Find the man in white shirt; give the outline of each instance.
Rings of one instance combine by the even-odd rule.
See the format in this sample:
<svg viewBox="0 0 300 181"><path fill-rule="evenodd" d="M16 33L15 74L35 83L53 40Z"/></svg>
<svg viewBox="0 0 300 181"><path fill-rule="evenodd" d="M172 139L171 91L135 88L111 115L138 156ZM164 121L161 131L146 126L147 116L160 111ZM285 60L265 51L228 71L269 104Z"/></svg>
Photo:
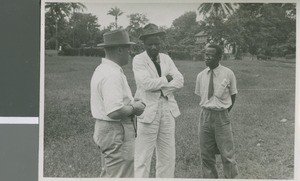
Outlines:
<svg viewBox="0 0 300 181"><path fill-rule="evenodd" d="M135 145L135 161L134 172L136 178L149 177L150 167L152 157L154 149L156 149L156 177L166 177L170 178L174 177L175 163L175 122L174 118L178 117L180 113L177 103L174 97L173 92L183 87L184 80L182 74L179 72L171 58L167 54L159 53L161 41L161 36L165 34L165 32L159 30L157 26L153 24L149 24L144 27L144 33L140 38L144 44L145 51L135 56L133 60L133 70L137 88L135 96L145 102L147 106L143 114L138 116L137 123L137 137Z"/></svg>
<svg viewBox="0 0 300 181"><path fill-rule="evenodd" d="M222 56L222 49L217 45L211 44L207 46L205 53L205 62L208 67L197 75L195 92L200 98L200 111L199 132L200 146L202 166L203 178L218 178L216 167L215 168L216 161L215 154L221 154L224 174L225 178L235 178L238 174L237 163L236 165L232 129L228 113L233 106L237 92L236 81L235 75L230 69L219 64Z"/></svg>
<svg viewBox="0 0 300 181"><path fill-rule="evenodd" d="M103 36L105 43L98 45L105 48L106 57L102 59L102 63L97 67L93 74L91 81L91 108L92 116L96 119L95 124L94 136L93 137L95 142L101 150L102 154L101 162L102 166L101 177L133 177L134 165L134 141L135 137L134 126L131 117L137 115L141 115L146 107L142 101L133 99L131 91L126 78L121 67L127 64L130 58L129 53L130 45L135 43L129 41L128 33L122 29L105 33Z"/></svg>

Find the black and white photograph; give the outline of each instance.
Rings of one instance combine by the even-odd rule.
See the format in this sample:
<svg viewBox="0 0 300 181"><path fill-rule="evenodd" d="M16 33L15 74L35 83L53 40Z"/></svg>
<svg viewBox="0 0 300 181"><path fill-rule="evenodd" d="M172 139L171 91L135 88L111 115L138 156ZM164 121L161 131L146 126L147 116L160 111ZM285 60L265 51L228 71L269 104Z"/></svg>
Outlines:
<svg viewBox="0 0 300 181"><path fill-rule="evenodd" d="M295 148L295 128L297 124L296 99L296 11L298 4L294 1L221 2L205 1L103 1L52 1L42 0L41 5L41 56L39 168L39 178L43 180L51 179L78 178L86 180L101 178L158 178L205 179L261 179L294 180L297 166Z"/></svg>

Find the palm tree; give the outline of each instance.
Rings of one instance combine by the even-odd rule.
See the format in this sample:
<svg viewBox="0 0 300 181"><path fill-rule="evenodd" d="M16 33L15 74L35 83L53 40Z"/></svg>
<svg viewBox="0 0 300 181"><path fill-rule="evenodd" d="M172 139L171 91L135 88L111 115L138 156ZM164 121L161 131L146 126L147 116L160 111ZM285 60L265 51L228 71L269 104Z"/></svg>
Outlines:
<svg viewBox="0 0 300 181"><path fill-rule="evenodd" d="M54 17L58 20L62 19L71 15L71 12L76 12L78 10L84 11L82 10L86 9L85 5L84 5L81 3L46 3L45 7L46 11L47 11Z"/></svg>
<svg viewBox="0 0 300 181"><path fill-rule="evenodd" d="M282 3L281 5L281 9L282 7L286 12L286 13L289 18L296 19L296 4L294 3Z"/></svg>
<svg viewBox="0 0 300 181"><path fill-rule="evenodd" d="M115 17L115 27L117 30L118 25L117 24L118 16L120 16L124 13L117 7L113 7L115 8L111 8L108 12L107 15L111 15Z"/></svg>
<svg viewBox="0 0 300 181"><path fill-rule="evenodd" d="M82 11L87 8L86 7L84 4L80 3L70 3L70 8L73 10L73 14L74 13L79 11L77 10Z"/></svg>
<svg viewBox="0 0 300 181"><path fill-rule="evenodd" d="M228 15L233 14L231 13L235 10L235 6L238 4L234 3L201 3L199 7L198 8L199 14L203 14L204 17L207 17L207 15L210 15L226 17Z"/></svg>

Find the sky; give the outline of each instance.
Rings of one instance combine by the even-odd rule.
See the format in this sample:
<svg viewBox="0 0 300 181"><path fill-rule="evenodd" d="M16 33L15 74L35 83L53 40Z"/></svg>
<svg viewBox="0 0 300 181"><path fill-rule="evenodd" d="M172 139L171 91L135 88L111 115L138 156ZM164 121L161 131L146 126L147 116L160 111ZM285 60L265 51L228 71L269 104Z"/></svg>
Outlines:
<svg viewBox="0 0 300 181"><path fill-rule="evenodd" d="M103 26L107 26L111 23L115 21L113 16L106 14L110 9L117 6L120 10L124 12L121 16L118 17L118 24L126 28L129 24L129 20L127 16L133 13L140 13L145 14L148 19L149 19L149 23L153 23L159 26L165 26L169 28L172 24L173 20L174 20L182 15L186 12L192 11L196 12L199 5L199 3L105 3L82 3L88 8L83 13L90 13L98 17L98 24L102 26L100 28L104 28Z"/></svg>

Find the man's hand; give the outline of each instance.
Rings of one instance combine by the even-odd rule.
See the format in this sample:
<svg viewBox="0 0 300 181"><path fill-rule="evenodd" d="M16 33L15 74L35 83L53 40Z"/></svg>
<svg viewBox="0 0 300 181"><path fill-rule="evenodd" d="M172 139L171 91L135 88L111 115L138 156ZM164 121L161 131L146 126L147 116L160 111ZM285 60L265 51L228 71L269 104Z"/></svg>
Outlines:
<svg viewBox="0 0 300 181"><path fill-rule="evenodd" d="M145 107L147 105L143 102L142 101L140 98L134 98L135 103L136 102L141 101L143 105L144 103Z"/></svg>
<svg viewBox="0 0 300 181"><path fill-rule="evenodd" d="M146 106L145 103L144 104L141 100L137 100L137 102L135 99L134 103L132 103L133 110L132 113L134 115L140 116L144 111Z"/></svg>
<svg viewBox="0 0 300 181"><path fill-rule="evenodd" d="M166 77L168 81L169 82L173 80L173 77L171 75L167 75Z"/></svg>
<svg viewBox="0 0 300 181"><path fill-rule="evenodd" d="M228 114L229 113L232 107L230 107L226 110L228 110Z"/></svg>

